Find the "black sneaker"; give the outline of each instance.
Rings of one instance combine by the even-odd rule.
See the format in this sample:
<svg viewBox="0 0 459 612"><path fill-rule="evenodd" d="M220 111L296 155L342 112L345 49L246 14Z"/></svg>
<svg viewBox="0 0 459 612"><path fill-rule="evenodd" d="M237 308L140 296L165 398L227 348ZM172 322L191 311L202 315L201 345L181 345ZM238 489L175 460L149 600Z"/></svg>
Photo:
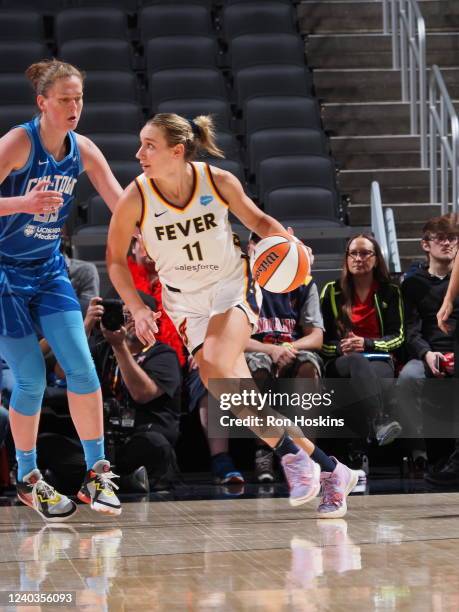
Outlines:
<svg viewBox="0 0 459 612"><path fill-rule="evenodd" d="M40 472L38 469L34 469L24 477L23 481L16 484L17 496L21 502L37 511L41 515L43 519L49 522L61 522L66 520L72 516L77 510L76 504L66 496L59 493L50 485L44 481Z"/></svg>
<svg viewBox="0 0 459 612"><path fill-rule="evenodd" d="M393 420L391 421L388 420L374 425L375 438L379 446L385 446L393 442L397 438L399 437L402 431L402 428L398 421Z"/></svg>
<svg viewBox="0 0 459 612"><path fill-rule="evenodd" d="M84 481L77 495L78 499L90 505L92 509L98 512L113 515L121 515L121 505L119 500L114 491L118 486L112 482L112 478L118 478L118 476L111 472L110 463L106 460L99 460L94 465L92 469L87 471Z"/></svg>
<svg viewBox="0 0 459 612"><path fill-rule="evenodd" d="M255 472L256 478L259 483L269 483L274 482L275 476L273 467L273 463L274 455L273 451L267 448L257 448L255 455Z"/></svg>
<svg viewBox="0 0 459 612"><path fill-rule="evenodd" d="M459 485L459 466L455 465L451 463L447 463L442 469L436 472L430 472L425 475L425 480L431 484L438 486L444 486Z"/></svg>

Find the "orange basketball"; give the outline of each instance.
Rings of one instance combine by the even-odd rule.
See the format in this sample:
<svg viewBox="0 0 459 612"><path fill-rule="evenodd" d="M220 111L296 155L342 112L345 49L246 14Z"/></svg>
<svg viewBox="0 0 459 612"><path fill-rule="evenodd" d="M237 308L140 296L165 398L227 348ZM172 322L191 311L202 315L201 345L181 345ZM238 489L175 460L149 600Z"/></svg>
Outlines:
<svg viewBox="0 0 459 612"><path fill-rule="evenodd" d="M262 287L271 292L278 293L284 293L294 290L304 283L306 278L310 273L310 262L307 250L301 242L293 238L289 238L276 234L263 239L256 245L253 257L252 275L255 281Z"/></svg>

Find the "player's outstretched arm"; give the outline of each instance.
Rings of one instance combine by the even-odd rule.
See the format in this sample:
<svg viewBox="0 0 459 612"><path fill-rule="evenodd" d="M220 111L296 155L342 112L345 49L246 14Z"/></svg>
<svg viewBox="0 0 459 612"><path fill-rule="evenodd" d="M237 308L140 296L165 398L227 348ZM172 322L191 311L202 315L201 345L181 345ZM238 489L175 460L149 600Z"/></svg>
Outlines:
<svg viewBox="0 0 459 612"><path fill-rule="evenodd" d="M254 232L262 238L275 233L291 237L291 235L277 220L261 211L250 198L246 195L240 182L235 176L228 172L214 167L212 167L212 174L218 190L227 202L232 213L249 229Z"/></svg>
<svg viewBox="0 0 459 612"><path fill-rule="evenodd" d="M87 174L89 179L96 190L113 213L115 207L123 192L122 188L110 169L109 165L103 154L97 146L87 137L78 134L77 138L81 156L83 167Z"/></svg>
<svg viewBox="0 0 459 612"><path fill-rule="evenodd" d="M61 206L63 201L62 195L58 192L45 189L49 185L49 181L40 181L25 195L0 198L0 216L4 216L19 213L33 214L37 213L41 214L49 212L53 212ZM30 141L24 129L18 128L12 130L0 139L0 185L12 171L23 167L26 163L30 154Z"/></svg>
<svg viewBox="0 0 459 612"><path fill-rule="evenodd" d="M140 195L135 183L133 181L126 189L118 202L109 227L107 249L107 268L111 282L133 316L136 324L136 335L145 344L150 344L155 340L154 333L158 331L155 321L160 315L151 311L143 302L137 292L127 262L127 257L130 244L141 218L142 210L142 204Z"/></svg>

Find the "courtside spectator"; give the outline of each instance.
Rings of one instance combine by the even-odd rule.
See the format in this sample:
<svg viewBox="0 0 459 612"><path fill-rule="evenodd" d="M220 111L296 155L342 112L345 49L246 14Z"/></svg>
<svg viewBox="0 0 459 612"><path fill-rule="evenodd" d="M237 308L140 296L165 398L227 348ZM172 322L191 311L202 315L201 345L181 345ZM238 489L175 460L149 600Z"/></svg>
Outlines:
<svg viewBox="0 0 459 612"><path fill-rule="evenodd" d="M426 263L413 267L408 273L401 287L405 311L406 335L406 348L410 359L400 372L397 387L401 423L404 429L412 435L405 443L410 455L410 465L415 472L423 472L427 466L427 457L425 441L422 436L422 406L421 391L423 380L431 378L443 378L453 374L453 366L442 367L442 362L446 365L446 355L450 356L454 350L454 331L459 315L459 298L454 299L454 309L450 317L451 331L446 335L437 325L437 313L443 302L450 280L451 272L458 249L458 227L455 214L431 218L424 226L422 232L421 247L426 255ZM459 453L456 452L442 470L428 474L426 478L434 484L442 484L459 483L459 456L454 463L454 459Z"/></svg>
<svg viewBox="0 0 459 612"><path fill-rule="evenodd" d="M399 423L385 416L387 409L384 400L382 380L394 378L394 365L392 354L404 344L403 306L399 287L391 283L388 270L379 245L371 235L359 234L349 240L345 253L341 278L328 283L322 291L321 300L325 331L322 353L326 360L325 371L327 377L349 379L349 403L346 420L354 431L366 437L368 420L373 425L374 433L379 445L386 445L399 435L401 430Z"/></svg>

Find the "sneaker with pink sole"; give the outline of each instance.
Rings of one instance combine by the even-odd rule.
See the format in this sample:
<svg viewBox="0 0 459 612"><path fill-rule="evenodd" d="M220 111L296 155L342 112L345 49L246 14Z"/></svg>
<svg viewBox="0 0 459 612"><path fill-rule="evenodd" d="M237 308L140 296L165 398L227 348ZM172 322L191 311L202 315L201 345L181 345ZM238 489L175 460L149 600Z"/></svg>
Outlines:
<svg viewBox="0 0 459 612"><path fill-rule="evenodd" d="M289 501L291 506L299 506L309 501L317 496L320 490L320 466L309 457L306 452L301 449L295 454L289 454L285 455L281 458L281 462L290 490L290 494Z"/></svg>
<svg viewBox="0 0 459 612"><path fill-rule="evenodd" d="M358 473L335 459L336 466L333 472L322 472L320 478L322 489L322 500L317 509L317 516L321 518L341 518L346 514L347 510L346 498L354 488L358 481Z"/></svg>

